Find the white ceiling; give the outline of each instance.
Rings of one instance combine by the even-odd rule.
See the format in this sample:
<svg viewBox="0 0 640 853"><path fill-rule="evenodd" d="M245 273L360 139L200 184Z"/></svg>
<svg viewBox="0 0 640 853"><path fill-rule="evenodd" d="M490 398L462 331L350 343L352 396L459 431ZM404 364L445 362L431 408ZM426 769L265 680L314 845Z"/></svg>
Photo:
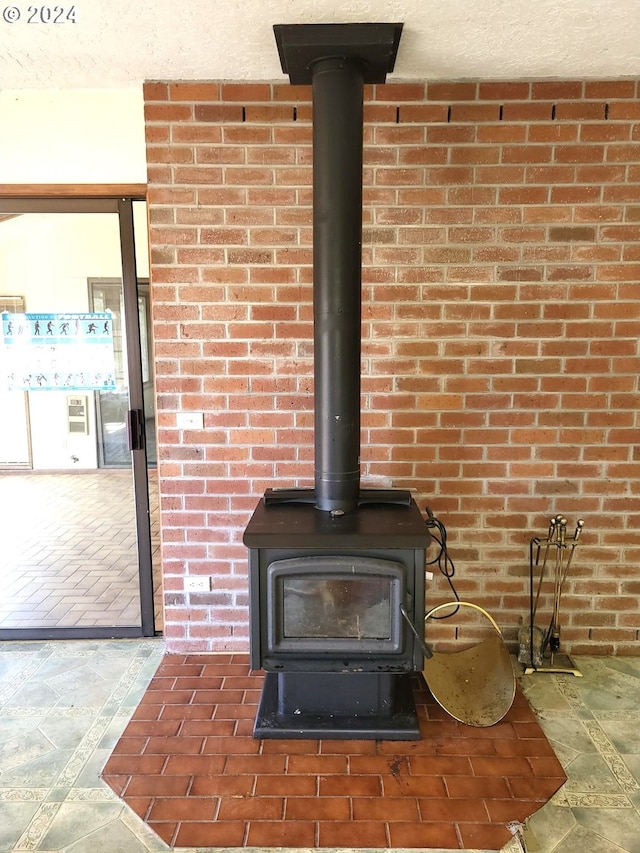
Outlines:
<svg viewBox="0 0 640 853"><path fill-rule="evenodd" d="M278 80L283 79L272 29L272 24L398 21L405 24L393 79L439 79L612 78L640 76L640 0L296 0L75 0L75 22L29 23L30 9L71 9L70 0L57 0L48 7L28 0L2 0L0 10L0 84L0 89L55 88L117 88L139 86L146 79ZM20 14L16 22L7 21L17 9Z"/></svg>

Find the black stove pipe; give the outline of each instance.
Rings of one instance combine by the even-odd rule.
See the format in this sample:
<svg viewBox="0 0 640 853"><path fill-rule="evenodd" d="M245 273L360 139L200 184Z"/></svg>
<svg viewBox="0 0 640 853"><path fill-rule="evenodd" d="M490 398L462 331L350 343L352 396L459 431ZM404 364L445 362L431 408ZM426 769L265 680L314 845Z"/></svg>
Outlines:
<svg viewBox="0 0 640 853"><path fill-rule="evenodd" d="M316 61L311 68L313 99L313 205L315 440L315 499L318 510L348 512L358 505L360 484L360 404L362 209L363 119L363 97L364 75L361 63L355 59L328 58Z"/></svg>
<svg viewBox="0 0 640 853"><path fill-rule="evenodd" d="M360 488L360 408L363 100L364 84L385 83L387 73L393 69L403 25L399 23L273 25L283 71L289 75L292 84L313 85L313 203L315 438L315 490L284 490L288 493L275 498L275 502L312 499L318 509L339 514L356 509L359 503L370 499ZM373 502L382 500L382 494L375 494Z"/></svg>

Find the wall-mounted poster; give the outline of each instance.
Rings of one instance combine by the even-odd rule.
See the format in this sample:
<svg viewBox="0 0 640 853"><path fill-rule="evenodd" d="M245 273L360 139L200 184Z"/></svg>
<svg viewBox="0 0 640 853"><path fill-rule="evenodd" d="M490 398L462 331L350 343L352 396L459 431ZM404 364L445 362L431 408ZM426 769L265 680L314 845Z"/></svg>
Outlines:
<svg viewBox="0 0 640 853"><path fill-rule="evenodd" d="M113 342L113 320L111 312L75 313L16 313L2 312L2 341L4 345L4 371L9 390L116 390Z"/></svg>

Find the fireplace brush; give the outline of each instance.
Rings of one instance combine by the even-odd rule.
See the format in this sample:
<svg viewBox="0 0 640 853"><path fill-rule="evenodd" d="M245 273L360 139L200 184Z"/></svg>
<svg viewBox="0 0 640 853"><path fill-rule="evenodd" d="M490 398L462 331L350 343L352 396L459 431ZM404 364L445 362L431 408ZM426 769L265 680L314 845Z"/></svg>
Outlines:
<svg viewBox="0 0 640 853"><path fill-rule="evenodd" d="M568 655L560 653L560 606L564 586L584 524L583 519L578 519L573 538L566 539L567 520L563 515L559 514L550 519L547 538L534 537L530 540L529 555L530 605L529 624L520 630L518 660L525 665L525 674L541 671L582 675ZM534 623L540 602L541 592L549 564L551 565L553 595L552 596L552 611L549 623L545 631ZM535 567L539 567L537 587L534 596L534 581Z"/></svg>

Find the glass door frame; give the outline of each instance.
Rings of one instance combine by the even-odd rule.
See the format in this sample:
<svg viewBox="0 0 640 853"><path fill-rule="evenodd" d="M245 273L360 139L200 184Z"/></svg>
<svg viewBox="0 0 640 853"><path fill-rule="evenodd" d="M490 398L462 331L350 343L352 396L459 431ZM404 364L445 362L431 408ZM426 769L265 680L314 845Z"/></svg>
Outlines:
<svg viewBox="0 0 640 853"><path fill-rule="evenodd" d="M110 197L62 197L10 196L3 193L0 197L0 214L63 213L114 213L118 215L124 304L123 331L126 341L129 394L129 444L132 456L131 464L135 510L140 604L140 625L133 626L0 629L0 640L133 638L155 636L155 628L150 513L147 461L144 433L144 405L140 331L138 313L138 294L133 211L133 201L145 201L145 195Z"/></svg>

